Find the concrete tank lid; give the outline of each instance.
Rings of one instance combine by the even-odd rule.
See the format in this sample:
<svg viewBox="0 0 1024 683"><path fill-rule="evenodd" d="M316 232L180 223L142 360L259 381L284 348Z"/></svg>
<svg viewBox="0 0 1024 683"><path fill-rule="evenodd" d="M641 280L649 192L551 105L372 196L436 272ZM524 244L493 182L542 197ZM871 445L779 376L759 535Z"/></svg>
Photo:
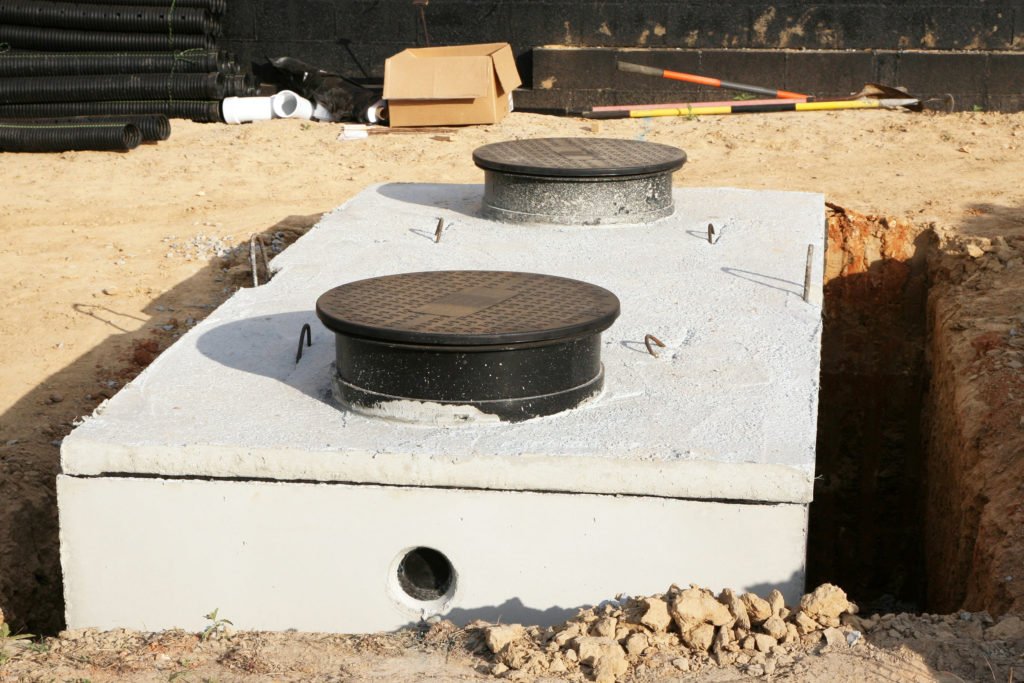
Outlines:
<svg viewBox="0 0 1024 683"><path fill-rule="evenodd" d="M417 344L471 346L539 342L597 333L607 329L620 314L619 298L606 289L583 281L550 275L508 271L447 270L395 274L365 279L335 287L319 297L316 304L317 314L326 327L334 332L378 340Z"/></svg>
<svg viewBox="0 0 1024 683"><path fill-rule="evenodd" d="M807 503L812 498L820 364L824 198L818 194L699 188L673 190L678 210L672 217L627 229L546 228L540 244L536 226L492 223L477 216L481 185L388 184L368 188L332 214L273 261L275 276L266 286L242 289L194 327L61 442L61 462L64 474L219 478L592 493L775 503ZM339 283L394 273L455 267L554 273L605 286L621 300L622 314L602 336L602 359L607 379L604 392L577 409L517 423L407 424L340 410L331 397L331 365L337 360L333 332L312 324L312 343L295 363L300 327L315 320L315 298ZM424 233L441 215L451 226L439 246ZM809 243L813 245L810 303L801 296ZM666 345L654 358L643 346L645 333L657 335ZM716 241L707 243L707 223L715 222Z"/></svg>
<svg viewBox="0 0 1024 683"><path fill-rule="evenodd" d="M582 138L542 138L507 141L489 144L476 149L473 154L474 163L480 168L491 171L548 177L613 177L672 172L682 167L687 158L683 150L667 145L643 141L606 138Z"/></svg>

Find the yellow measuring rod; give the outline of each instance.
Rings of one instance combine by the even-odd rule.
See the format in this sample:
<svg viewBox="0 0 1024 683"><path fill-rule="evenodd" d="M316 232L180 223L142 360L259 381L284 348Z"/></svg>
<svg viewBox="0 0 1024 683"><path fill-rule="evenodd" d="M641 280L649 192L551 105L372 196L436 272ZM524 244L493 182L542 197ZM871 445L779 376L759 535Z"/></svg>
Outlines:
<svg viewBox="0 0 1024 683"><path fill-rule="evenodd" d="M674 108L615 111L592 111L583 113L583 117L603 119L662 117L667 116L693 116L780 112L789 111L825 111L884 108L889 109L919 105L919 100L911 98L901 99L878 99L866 98L854 100L832 100L808 102L784 102L747 104L739 103L731 105L678 107Z"/></svg>

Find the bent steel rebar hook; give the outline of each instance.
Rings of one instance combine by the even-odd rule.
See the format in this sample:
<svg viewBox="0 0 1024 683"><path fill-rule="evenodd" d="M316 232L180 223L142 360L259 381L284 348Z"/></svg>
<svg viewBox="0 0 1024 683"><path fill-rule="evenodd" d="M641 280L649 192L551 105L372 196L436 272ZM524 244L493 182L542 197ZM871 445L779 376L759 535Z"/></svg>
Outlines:
<svg viewBox="0 0 1024 683"><path fill-rule="evenodd" d="M303 351L303 340L305 340L307 348L311 346L311 327L308 323L304 323L300 331L300 335L295 362L297 365L301 359Z"/></svg>
<svg viewBox="0 0 1024 683"><path fill-rule="evenodd" d="M657 337L652 334L646 334L644 338L644 343L647 350L650 355L656 358L660 355L651 347L651 342L654 342L658 347L665 348L666 344Z"/></svg>

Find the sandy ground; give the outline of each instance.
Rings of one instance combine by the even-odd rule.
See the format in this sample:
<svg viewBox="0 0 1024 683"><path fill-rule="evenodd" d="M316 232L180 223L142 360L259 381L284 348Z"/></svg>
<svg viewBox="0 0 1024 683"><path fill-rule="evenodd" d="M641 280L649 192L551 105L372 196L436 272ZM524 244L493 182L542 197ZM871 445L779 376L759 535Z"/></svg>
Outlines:
<svg viewBox="0 0 1024 683"><path fill-rule="evenodd" d="M934 223L941 235L1024 235L1024 116L981 113L946 115L881 112L838 112L711 118L592 122L515 113L497 125L424 132L390 132L355 141L338 141L339 126L283 121L236 127L174 121L172 139L127 153L0 154L0 289L4 303L0 308L0 604L14 628L53 634L63 626L53 481L58 471L58 444L77 418L111 395L184 331L249 280L245 244L252 233L262 233L279 249L368 184L389 181L479 183L483 174L470 162L472 148L498 140L556 135L626 137L678 145L688 152L689 162L674 180L680 186L726 186L823 192L829 201L862 212L909 217L919 224ZM325 661L337 663L337 679L471 679L479 677L473 657L438 656L437 649L401 640L406 634L362 650L358 639L344 639ZM851 651L814 659L805 680L940 680L935 658L897 639L878 650L888 673L862 669L863 653ZM60 680L168 680L169 672L118 672L72 658L62 660ZM197 674L180 680L235 680L222 650L201 661ZM990 679L1007 681L1012 659L997 659L1005 666ZM984 638L965 646L980 663ZM722 670L706 680L733 680L740 674ZM303 635L294 641L300 649L316 638ZM279 648L282 636L264 637Z"/></svg>

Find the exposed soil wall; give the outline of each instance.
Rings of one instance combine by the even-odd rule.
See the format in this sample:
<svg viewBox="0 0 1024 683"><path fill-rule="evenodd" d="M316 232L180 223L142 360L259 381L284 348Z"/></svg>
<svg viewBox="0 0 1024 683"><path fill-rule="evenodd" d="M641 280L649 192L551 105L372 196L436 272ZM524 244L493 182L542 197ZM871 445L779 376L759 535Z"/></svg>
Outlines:
<svg viewBox="0 0 1024 683"><path fill-rule="evenodd" d="M992 229L983 230L994 237L962 240L939 259L936 268L937 281L929 296L928 315L932 377L926 408L927 438L925 551L928 559L928 608L947 612L961 607L998 613L1024 611L1024 380L1024 236L1021 230Z"/></svg>

